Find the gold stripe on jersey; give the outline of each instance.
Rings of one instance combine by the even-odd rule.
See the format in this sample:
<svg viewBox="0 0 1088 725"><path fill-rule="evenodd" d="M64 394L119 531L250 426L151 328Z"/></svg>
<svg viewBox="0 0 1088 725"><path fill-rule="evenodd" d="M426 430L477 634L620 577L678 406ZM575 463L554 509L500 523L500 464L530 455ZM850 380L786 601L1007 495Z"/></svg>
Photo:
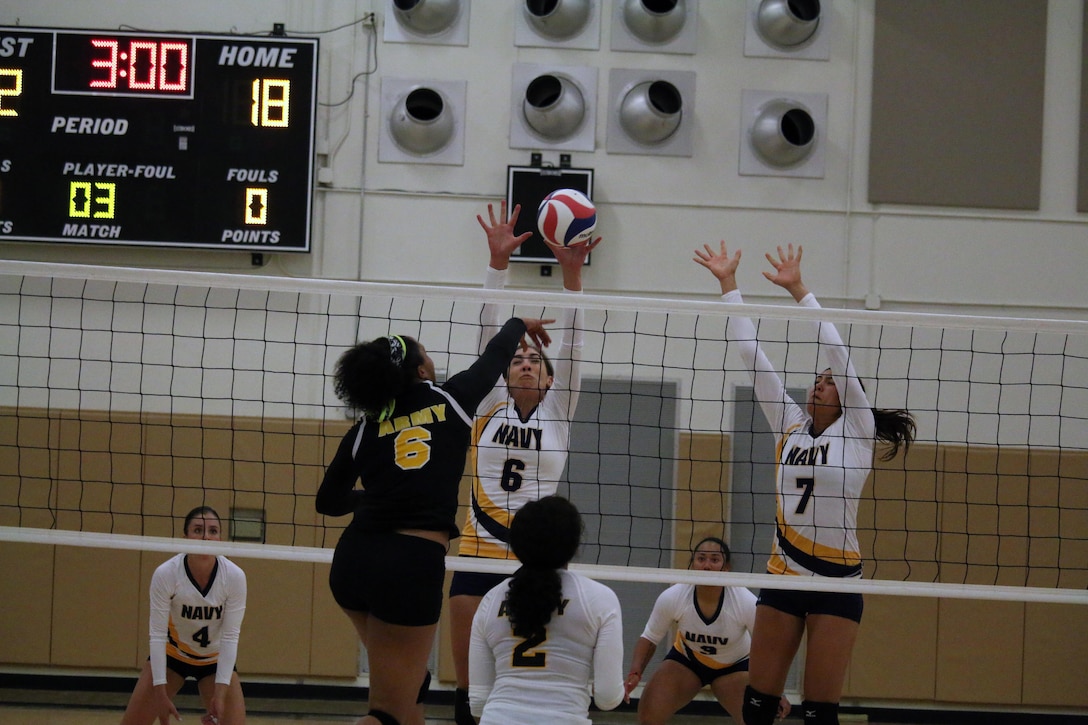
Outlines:
<svg viewBox="0 0 1088 725"><path fill-rule="evenodd" d="M168 623L168 636L166 650L167 655L184 663L194 665L207 665L216 664L218 660L218 652L205 655L195 651L188 645L180 640L172 615Z"/></svg>
<svg viewBox="0 0 1088 725"><path fill-rule="evenodd" d="M792 545L804 553L808 553L824 561L830 562L847 566L855 566L861 563L862 559L858 552L852 552L834 548L814 542L783 522L781 527L784 531L786 540Z"/></svg>
<svg viewBox="0 0 1088 725"><path fill-rule="evenodd" d="M767 572L771 574L794 575L799 575L799 572L789 569L784 559L777 551L773 551L768 561L767 568Z"/></svg>
<svg viewBox="0 0 1088 725"><path fill-rule="evenodd" d="M504 527L509 528L513 519L513 513L504 507L498 506L487 496L480 478L477 474L479 445L483 432L494 416L506 407L507 402L503 401L496 404L484 414L477 416L473 424L469 460L469 469L471 473L471 486L470 495L483 512ZM502 559L516 559L509 547L484 539L478 535L475 516L470 513L462 529L462 539L459 546L459 554L463 555Z"/></svg>
<svg viewBox="0 0 1088 725"><path fill-rule="evenodd" d="M682 632L678 630L675 637L673 646L678 652L682 653L690 659L711 670L724 670L734 666L737 662L732 662L727 664L723 664L714 658L699 651L692 646L684 637ZM724 646L724 642L722 644L716 646Z"/></svg>

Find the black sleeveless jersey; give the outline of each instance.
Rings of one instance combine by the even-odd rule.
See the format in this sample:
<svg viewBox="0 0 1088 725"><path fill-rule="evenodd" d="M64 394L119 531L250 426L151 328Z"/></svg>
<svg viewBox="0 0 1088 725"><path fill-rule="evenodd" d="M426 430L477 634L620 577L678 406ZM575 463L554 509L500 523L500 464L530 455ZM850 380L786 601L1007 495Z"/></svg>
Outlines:
<svg viewBox="0 0 1088 725"><path fill-rule="evenodd" d="M439 386L426 381L411 386L396 400L392 414L384 421L361 419L345 434L319 488L315 505L319 513L335 516L355 513L350 527L361 527L370 532L413 528L448 532L454 538L459 532L455 522L459 486L464 470L475 410L509 364L526 330L523 321L512 317L492 339L476 363ZM356 481L361 481L362 489L355 488Z"/></svg>

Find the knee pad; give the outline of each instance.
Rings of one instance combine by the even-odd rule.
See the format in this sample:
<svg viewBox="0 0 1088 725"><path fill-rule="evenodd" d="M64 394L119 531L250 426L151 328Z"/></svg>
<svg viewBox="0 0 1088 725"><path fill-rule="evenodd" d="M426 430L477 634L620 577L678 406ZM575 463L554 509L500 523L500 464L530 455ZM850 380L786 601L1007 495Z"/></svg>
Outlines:
<svg viewBox="0 0 1088 725"><path fill-rule="evenodd" d="M423 703L429 690L429 686L432 678L431 673L427 671L418 694L417 697L416 703Z"/></svg>
<svg viewBox="0 0 1088 725"><path fill-rule="evenodd" d="M839 703L818 702L805 700L802 704L802 711L805 725L839 725L838 713Z"/></svg>
<svg viewBox="0 0 1088 725"><path fill-rule="evenodd" d="M382 725L400 725L399 721L391 715L383 711L372 709L367 714L367 716L377 719Z"/></svg>
<svg viewBox="0 0 1088 725"><path fill-rule="evenodd" d="M745 689L742 712L743 722L747 725L773 725L777 713L780 697L759 692L749 685Z"/></svg>

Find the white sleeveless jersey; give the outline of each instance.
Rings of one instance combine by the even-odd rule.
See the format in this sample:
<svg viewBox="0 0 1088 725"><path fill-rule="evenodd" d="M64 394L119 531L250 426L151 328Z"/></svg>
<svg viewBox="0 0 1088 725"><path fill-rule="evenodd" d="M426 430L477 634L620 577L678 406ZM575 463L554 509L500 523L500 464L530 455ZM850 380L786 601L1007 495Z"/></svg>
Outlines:
<svg viewBox="0 0 1088 725"><path fill-rule="evenodd" d="M657 599L641 637L656 645L666 636L675 624L676 631L673 647L688 658L712 669L724 669L747 657L750 651L751 633L754 628L757 597L744 587L724 587L718 610L706 619L698 610L695 599L695 584L676 584L665 590Z"/></svg>
<svg viewBox="0 0 1088 725"><path fill-rule="evenodd" d="M470 648L470 704L481 725L509 725L513 723L547 723L551 725L584 725L591 722L588 716L591 697L599 709L611 710L621 702L623 695L623 643L621 610L617 596L608 586L564 569L561 573L563 603L561 611L554 612L542 639L514 637L504 606L510 579L495 587L484 596L473 620Z"/></svg>
<svg viewBox="0 0 1088 725"><path fill-rule="evenodd" d="M154 685L166 684L166 655L186 663L199 666L217 664L215 682L228 685L236 663L240 630L246 606L247 584L243 570L223 556L216 556L217 564L206 590L201 591L191 577L185 564L186 554L178 554L157 567L153 575L150 588L150 658Z"/></svg>
<svg viewBox="0 0 1088 725"><path fill-rule="evenodd" d="M856 531L858 501L872 468L876 431L874 414L854 368L847 348L832 323L818 323L819 348L826 356L843 405L843 415L819 436L812 436L809 413L789 397L782 382L756 341L756 330L750 318L730 316L727 328L728 339L740 344L741 354L753 377L755 395L771 427L778 435L776 444L777 528L768 565L768 573L850 577L862 575L862 561ZM723 296L724 302L742 303L740 292L734 291ZM805 307L820 308L811 293L799 302Z"/></svg>
<svg viewBox="0 0 1088 725"><path fill-rule="evenodd" d="M502 378L477 409L469 452L469 469L471 477L470 509L461 533L459 555L509 559L515 558L509 547L509 527L516 512L526 503L555 493L566 464L570 437L570 423L577 405L581 384L582 312L575 309L564 309L553 329L559 332L559 347L555 350L544 350L554 367L553 385L526 420L521 420L506 383ZM496 305L485 304L481 313L482 339L487 340L500 319ZM489 269L486 288L502 288L507 272Z"/></svg>

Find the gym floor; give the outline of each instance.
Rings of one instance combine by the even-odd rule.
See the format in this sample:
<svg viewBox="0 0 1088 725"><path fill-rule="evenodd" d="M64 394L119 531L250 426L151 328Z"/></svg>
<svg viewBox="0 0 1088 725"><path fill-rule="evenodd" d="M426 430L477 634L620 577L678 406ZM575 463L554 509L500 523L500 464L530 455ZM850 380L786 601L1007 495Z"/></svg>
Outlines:
<svg viewBox="0 0 1088 725"><path fill-rule="evenodd" d="M28 703L16 704L0 701L0 722L4 725L116 725L121 718L124 702L114 702L71 704L58 703L56 696L53 703ZM341 702L331 709L328 703L310 703L299 712L298 702L290 710L278 701L250 700L246 725L343 725L355 723L365 710L364 703L350 710ZM933 719L916 720L890 719L871 719L863 714L846 713L839 716L842 725L852 725L856 723L896 723L900 725L933 725L937 723L960 723L974 725L1013 722L1045 723L1049 725L1086 725L1088 717L1074 716L1048 716L1040 720L1032 716L991 713L987 714L971 713L961 717L945 712ZM632 725L638 721L634 711L603 713L591 713L593 723L600 725ZM669 721L673 725L707 725L725 721L722 715L693 714L676 716ZM436 705L428 707L427 725L452 725L452 707ZM181 701L182 723L198 724L200 711ZM790 717L785 723L801 723L798 717ZM324 714L319 713L321 709L337 710Z"/></svg>
<svg viewBox="0 0 1088 725"><path fill-rule="evenodd" d="M120 719L129 695L113 686L94 687L66 690L20 687L9 678L0 685L0 725L116 725ZM321 692L314 692L312 697L275 698L267 695L269 690L247 695L247 725L274 725L292 723L299 725L342 725L354 723L366 712L366 701L345 696L342 688L336 688L336 695L323 697ZM1088 714L1035 714L1000 712L901 711L881 709L868 713L846 711L840 714L841 725L861 723L908 725L1001 725L1030 722L1034 725L1088 725ZM726 721L724 714L714 702L700 701L670 720L671 725L707 725ZM427 725L453 725L450 692L432 692L432 703L427 706ZM623 706L614 712L591 712L591 718L597 725L634 725L638 719L632 706ZM184 723L198 725L201 712L198 697L183 690L176 701ZM794 714L784 722L795 725L802 721L795 702Z"/></svg>

